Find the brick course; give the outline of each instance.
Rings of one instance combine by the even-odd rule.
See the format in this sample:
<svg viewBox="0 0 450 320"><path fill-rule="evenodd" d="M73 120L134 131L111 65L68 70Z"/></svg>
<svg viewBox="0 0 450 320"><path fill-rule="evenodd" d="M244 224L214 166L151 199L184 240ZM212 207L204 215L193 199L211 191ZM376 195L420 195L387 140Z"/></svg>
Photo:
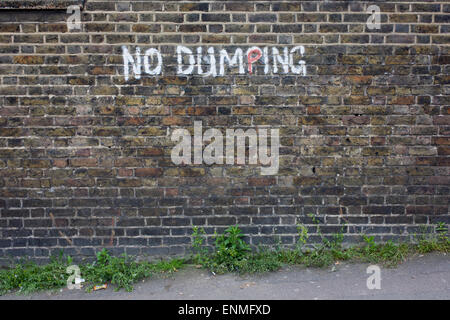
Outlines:
<svg viewBox="0 0 450 320"><path fill-rule="evenodd" d="M445 1L373 1L109 1L87 0L84 6L81 31L67 30L65 11L0 11L0 258L24 256L43 259L61 250L76 256L90 256L105 246L115 253L164 255L188 253L192 226L203 226L209 235L230 225L239 224L252 245L272 244L278 237L285 246L296 242L296 222L308 225L313 236L317 230L308 214L316 214L324 233L333 233L343 228L346 242L358 241L362 232L375 235L378 241L411 239L420 225L443 221L449 224L450 164L450 40L449 27L450 5ZM266 124L280 129L280 170L276 176L261 176L256 166L205 165L175 166L170 159L171 143L169 132L177 128L192 128L195 121L203 121L203 128L245 128ZM306 75L265 72L261 61L255 64L251 75L230 68L224 76L177 75L175 49L179 45L195 48L228 48L230 54L238 48L305 46ZM124 79L122 46L126 46L134 56L135 48L157 48L164 57L164 72L156 77L143 73L140 78ZM381 8L381 29L368 30L366 7L375 3Z"/></svg>

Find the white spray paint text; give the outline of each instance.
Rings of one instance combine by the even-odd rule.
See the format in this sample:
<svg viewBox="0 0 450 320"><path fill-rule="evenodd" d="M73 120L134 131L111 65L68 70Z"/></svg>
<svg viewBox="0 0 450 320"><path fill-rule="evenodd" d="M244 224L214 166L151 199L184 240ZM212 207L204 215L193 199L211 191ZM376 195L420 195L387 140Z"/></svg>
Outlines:
<svg viewBox="0 0 450 320"><path fill-rule="evenodd" d="M305 52L304 46L296 46L290 49L285 47L281 50L275 47L270 48L266 47L262 48L255 46L248 48L244 55L244 50L240 48L235 49L235 53L230 56L226 49L220 49L218 53L218 60L216 57L216 49L212 46L203 51L203 47L198 47L194 50L188 47L180 45L176 47L177 63L177 75L191 75L210 76L214 77L219 76L224 76L229 68L237 67L239 74L244 74L247 72L251 76L254 72L254 66L260 59L264 66L264 74L275 73L282 73L286 74L291 73L306 76L306 65L304 60L301 60ZM127 46L122 46L123 64L124 76L126 81L130 80L130 75L133 74L135 79L140 79L143 71L146 75L155 76L163 74L163 56L158 49L154 48L147 49L142 56L140 47L136 47L134 55L131 54Z"/></svg>

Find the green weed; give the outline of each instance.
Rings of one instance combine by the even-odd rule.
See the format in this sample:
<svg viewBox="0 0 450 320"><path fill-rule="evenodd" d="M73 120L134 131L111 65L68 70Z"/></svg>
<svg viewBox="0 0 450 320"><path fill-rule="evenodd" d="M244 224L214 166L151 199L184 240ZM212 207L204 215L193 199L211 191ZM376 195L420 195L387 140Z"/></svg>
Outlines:
<svg viewBox="0 0 450 320"><path fill-rule="evenodd" d="M176 259L154 263L146 261L138 261L134 258L124 255L117 257L111 256L105 248L97 253L95 262L78 264L82 276L85 280L84 286L88 292L96 285L107 283L115 284L115 290L124 289L128 291L133 290L133 284L141 280L155 275L173 272L185 266L187 262L192 262L217 273L235 272L242 273L258 273L278 270L284 265L303 265L309 267L327 267L339 261L347 260L357 262L378 263L392 267L402 262L408 257L415 254L422 254L435 251L449 253L450 249L450 240L448 236L448 227L443 223L439 223L431 228L435 232L423 234L416 243L395 243L391 241L384 243L376 243L373 236L362 235L363 244L347 248L343 247L344 236L342 231L330 236L323 236L318 221L312 217L317 226L317 232L323 241L318 244L308 243L309 236L307 227L301 224L297 226L297 241L294 249L284 249L279 246L272 248L266 248L262 247L252 253L249 245L244 241L244 235L238 226L230 226L221 234L214 234L214 250L210 253L206 245L206 233L204 229L195 227L192 234L192 240L193 254L190 260ZM7 269L0 270L0 295L15 291L19 293L28 293L41 290L57 289L67 286L67 267L73 264L71 256L64 259L62 254L57 258L52 258L50 263L45 265L38 265L32 262L23 261Z"/></svg>
<svg viewBox="0 0 450 320"><path fill-rule="evenodd" d="M105 248L97 254L97 258L93 263L79 264L81 278L85 279L85 286L87 291L91 291L94 285L110 283L115 285L115 290L124 289L131 292L133 288L133 283L156 274L169 273L181 268L184 264L184 260L180 259L175 259L168 261L161 261L157 263L152 263L145 261L137 262L132 258L125 255L118 257L112 257ZM32 262L26 262L20 263L7 270L0 270L0 295L13 291L20 293L28 293L43 290L58 289L67 286L67 280L69 275L66 271L67 267L73 264L71 256L64 260L61 255L58 259L53 258L50 264L39 266Z"/></svg>

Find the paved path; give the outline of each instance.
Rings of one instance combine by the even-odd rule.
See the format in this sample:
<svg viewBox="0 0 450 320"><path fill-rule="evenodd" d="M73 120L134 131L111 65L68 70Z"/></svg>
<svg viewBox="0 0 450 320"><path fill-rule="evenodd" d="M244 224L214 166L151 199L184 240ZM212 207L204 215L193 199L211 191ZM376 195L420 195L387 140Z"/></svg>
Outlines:
<svg viewBox="0 0 450 320"><path fill-rule="evenodd" d="M25 296L9 295L0 297L0 299L128 299L258 299L395 299L450 299L450 255L438 254L430 254L423 256L417 256L413 258L394 269L381 268L381 290L368 290L366 284L367 279L370 275L366 273L368 264L338 264L333 272L332 268L324 269L309 269L297 267L290 267L276 272L259 275L248 276L226 275L215 276L206 271L188 268L164 279L150 279L135 285L135 289L131 294L124 291L115 292L110 288L106 290L86 294L83 290L72 290L64 289L59 292L46 292Z"/></svg>

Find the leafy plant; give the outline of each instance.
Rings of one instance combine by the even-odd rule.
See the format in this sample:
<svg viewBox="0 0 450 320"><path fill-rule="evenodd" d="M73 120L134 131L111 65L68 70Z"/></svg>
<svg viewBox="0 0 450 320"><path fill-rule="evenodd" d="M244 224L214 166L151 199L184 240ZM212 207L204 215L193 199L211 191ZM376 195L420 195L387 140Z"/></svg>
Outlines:
<svg viewBox="0 0 450 320"><path fill-rule="evenodd" d="M307 227L301 224L297 224L297 229L298 239L296 245L296 247L299 253L301 254L305 245L306 245L309 238L308 230Z"/></svg>
<svg viewBox="0 0 450 320"><path fill-rule="evenodd" d="M448 231L448 227L446 226L445 222L438 222L436 228L436 232L438 236L438 240L442 242L448 242L449 240L448 236L447 235Z"/></svg>
<svg viewBox="0 0 450 320"><path fill-rule="evenodd" d="M221 271L221 270L236 271L238 270L238 264L235 263L246 257L251 250L249 246L243 239L244 236L238 226L231 226L226 229L224 233L220 235L215 234L215 251L213 254L211 261L211 266L216 268Z"/></svg>
<svg viewBox="0 0 450 320"><path fill-rule="evenodd" d="M209 258L208 251L208 250L205 246L206 234L205 230L203 228L195 227L194 226L192 236L193 240L192 245L194 254L192 258L193 261L197 264L203 265L207 263Z"/></svg>

